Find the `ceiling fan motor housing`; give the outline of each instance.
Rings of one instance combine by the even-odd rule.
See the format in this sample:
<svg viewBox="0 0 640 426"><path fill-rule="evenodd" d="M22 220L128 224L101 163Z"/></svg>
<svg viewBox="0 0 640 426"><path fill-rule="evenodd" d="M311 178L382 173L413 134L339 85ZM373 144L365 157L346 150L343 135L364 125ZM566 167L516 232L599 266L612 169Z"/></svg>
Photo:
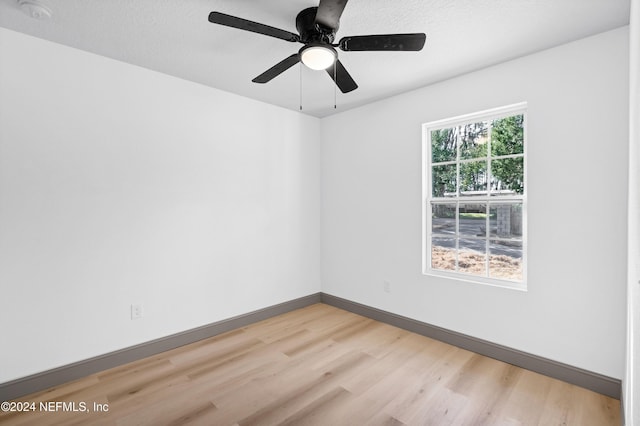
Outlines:
<svg viewBox="0 0 640 426"><path fill-rule="evenodd" d="M296 18L296 27L299 33L300 37L302 43L314 43L329 44L333 43L338 28L328 28L315 23L316 14L318 9L317 7L311 7L301 11Z"/></svg>

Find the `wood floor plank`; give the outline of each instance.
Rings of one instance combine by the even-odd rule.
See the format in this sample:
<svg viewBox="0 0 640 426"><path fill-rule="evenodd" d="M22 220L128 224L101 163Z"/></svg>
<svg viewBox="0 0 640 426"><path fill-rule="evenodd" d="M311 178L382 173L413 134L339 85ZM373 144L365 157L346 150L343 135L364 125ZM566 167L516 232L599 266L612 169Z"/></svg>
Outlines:
<svg viewBox="0 0 640 426"><path fill-rule="evenodd" d="M376 425L502 425L506 426L549 425L607 426L620 424L620 401L602 395L327 305L316 304L182 347L21 398L35 404L84 403L91 409L81 413L68 410L0 413L0 424L5 425L239 425L329 425L333 426ZM103 410L93 411L94 404Z"/></svg>
<svg viewBox="0 0 640 426"><path fill-rule="evenodd" d="M553 380L540 374L526 370L520 370L521 374L510 395L502 408L500 417L504 420L505 424L524 424L517 419L527 419L528 424L534 425L541 424L540 419L544 411L538 408L545 406L545 402L549 394L549 390Z"/></svg>

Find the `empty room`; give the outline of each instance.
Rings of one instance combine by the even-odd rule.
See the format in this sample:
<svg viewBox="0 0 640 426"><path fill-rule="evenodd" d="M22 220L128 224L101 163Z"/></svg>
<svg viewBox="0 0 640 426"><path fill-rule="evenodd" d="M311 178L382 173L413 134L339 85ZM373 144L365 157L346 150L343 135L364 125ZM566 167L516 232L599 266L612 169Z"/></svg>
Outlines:
<svg viewBox="0 0 640 426"><path fill-rule="evenodd" d="M197 0L193 1L1 0L0 15L0 425L640 425L640 347L635 337L640 319L640 0L294 0Z"/></svg>

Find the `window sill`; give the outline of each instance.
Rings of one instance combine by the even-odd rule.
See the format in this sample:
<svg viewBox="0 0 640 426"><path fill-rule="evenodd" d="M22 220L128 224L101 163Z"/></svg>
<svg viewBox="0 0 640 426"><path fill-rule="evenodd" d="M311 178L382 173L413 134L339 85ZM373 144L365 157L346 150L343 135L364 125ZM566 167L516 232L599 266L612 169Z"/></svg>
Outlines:
<svg viewBox="0 0 640 426"><path fill-rule="evenodd" d="M423 271L423 275L454 280L460 282L485 285L495 287L526 292L528 291L527 285L525 279L521 282L497 279L466 274L458 272L449 272L440 270L436 270L428 268L427 270Z"/></svg>

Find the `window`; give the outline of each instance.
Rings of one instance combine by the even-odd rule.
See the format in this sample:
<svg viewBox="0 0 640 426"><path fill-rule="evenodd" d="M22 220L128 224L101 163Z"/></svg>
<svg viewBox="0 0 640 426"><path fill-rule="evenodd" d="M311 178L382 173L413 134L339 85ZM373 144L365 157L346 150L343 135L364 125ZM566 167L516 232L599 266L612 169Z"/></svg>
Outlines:
<svg viewBox="0 0 640 426"><path fill-rule="evenodd" d="M423 270L425 274L438 275L521 289L525 289L526 265L526 103L491 110L423 125L423 237L424 241Z"/></svg>

